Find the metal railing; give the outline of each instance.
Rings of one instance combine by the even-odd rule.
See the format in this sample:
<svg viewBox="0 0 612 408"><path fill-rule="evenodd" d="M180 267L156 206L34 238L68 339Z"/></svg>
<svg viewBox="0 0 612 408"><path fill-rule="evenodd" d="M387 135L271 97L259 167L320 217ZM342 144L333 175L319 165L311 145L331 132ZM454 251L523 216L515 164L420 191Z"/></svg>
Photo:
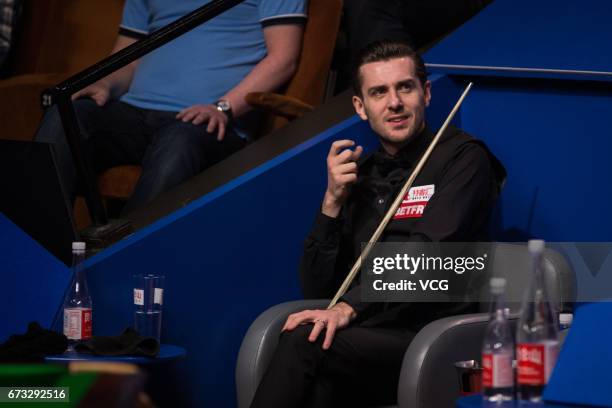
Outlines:
<svg viewBox="0 0 612 408"><path fill-rule="evenodd" d="M148 35L144 38L115 53L69 78L45 92L42 97L44 105L57 104L60 117L68 143L70 147L78 174L85 188L84 193L90 215L95 226L103 226L109 223L97 186L94 169L90 159L84 154L81 146L82 140L76 114L71 99L73 94L101 79L176 38L222 13L245 0L212 0L211 2L199 8L170 24Z"/></svg>

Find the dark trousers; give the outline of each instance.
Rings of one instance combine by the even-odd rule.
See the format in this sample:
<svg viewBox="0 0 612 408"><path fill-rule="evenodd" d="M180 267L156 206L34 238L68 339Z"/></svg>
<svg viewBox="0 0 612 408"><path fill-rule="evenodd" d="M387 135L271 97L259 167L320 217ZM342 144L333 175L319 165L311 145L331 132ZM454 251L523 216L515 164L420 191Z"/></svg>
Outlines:
<svg viewBox="0 0 612 408"><path fill-rule="evenodd" d="M351 327L337 331L331 347L327 350L322 349L323 332L314 344L308 341L308 336L313 326L309 324L281 334L276 351L254 397L251 408L323 407L357 407L378 404L396 404L399 375L404 354L415 333L402 329Z"/></svg>
<svg viewBox="0 0 612 408"><path fill-rule="evenodd" d="M142 174L131 197L124 208L124 212L128 212L147 203L160 193L179 184L246 145L246 141L230 129L221 143L216 140L217 134L206 132L206 123L200 126L175 120L176 112L160 111L139 108L119 101L111 101L100 108L91 99L75 100L74 105L83 138L82 144L84 152L89 155L95 171L100 172L108 168L119 165L135 164L142 166ZM66 140L57 109L53 107L44 115L35 140L54 143L59 169L70 200L74 199L77 187L77 177L72 155Z"/></svg>

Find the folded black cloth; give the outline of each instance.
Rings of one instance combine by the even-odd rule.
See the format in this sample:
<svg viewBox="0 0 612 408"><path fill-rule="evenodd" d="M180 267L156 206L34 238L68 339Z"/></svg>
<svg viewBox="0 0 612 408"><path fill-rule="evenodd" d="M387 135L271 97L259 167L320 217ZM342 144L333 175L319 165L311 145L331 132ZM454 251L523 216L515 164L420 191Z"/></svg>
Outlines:
<svg viewBox="0 0 612 408"><path fill-rule="evenodd" d="M89 352L97 355L108 356L133 355L138 355L151 357L155 357L159 352L160 344L154 337L141 337L138 332L131 328L127 328L121 335L115 336L93 336L90 340L79 343L74 347L76 352Z"/></svg>
<svg viewBox="0 0 612 408"><path fill-rule="evenodd" d="M53 331L42 328L37 322L30 322L26 334L18 334L10 336L6 342L0 345L0 363L38 362L43 360L45 356L62 353L66 350L68 343L66 336Z"/></svg>

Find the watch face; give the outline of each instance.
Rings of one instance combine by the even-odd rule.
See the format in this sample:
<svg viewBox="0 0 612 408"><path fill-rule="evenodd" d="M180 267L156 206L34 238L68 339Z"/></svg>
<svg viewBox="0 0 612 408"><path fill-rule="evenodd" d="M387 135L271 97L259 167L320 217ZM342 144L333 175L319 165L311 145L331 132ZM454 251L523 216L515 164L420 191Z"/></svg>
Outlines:
<svg viewBox="0 0 612 408"><path fill-rule="evenodd" d="M230 110L231 108L230 104L228 101L224 100L219 100L216 105L221 111L226 112Z"/></svg>

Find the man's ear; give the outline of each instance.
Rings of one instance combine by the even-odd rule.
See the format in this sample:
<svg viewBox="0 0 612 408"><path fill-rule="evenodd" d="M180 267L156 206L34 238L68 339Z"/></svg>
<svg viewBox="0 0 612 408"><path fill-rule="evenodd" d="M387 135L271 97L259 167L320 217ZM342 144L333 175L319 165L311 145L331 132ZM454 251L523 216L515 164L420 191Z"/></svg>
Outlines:
<svg viewBox="0 0 612 408"><path fill-rule="evenodd" d="M368 120L368 118L366 114L364 105L363 100L359 97L355 95L352 98L352 102L355 110L362 120Z"/></svg>
<svg viewBox="0 0 612 408"><path fill-rule="evenodd" d="M424 91L425 102L425 106L428 107L430 103L431 99L431 81L427 80L425 84Z"/></svg>

